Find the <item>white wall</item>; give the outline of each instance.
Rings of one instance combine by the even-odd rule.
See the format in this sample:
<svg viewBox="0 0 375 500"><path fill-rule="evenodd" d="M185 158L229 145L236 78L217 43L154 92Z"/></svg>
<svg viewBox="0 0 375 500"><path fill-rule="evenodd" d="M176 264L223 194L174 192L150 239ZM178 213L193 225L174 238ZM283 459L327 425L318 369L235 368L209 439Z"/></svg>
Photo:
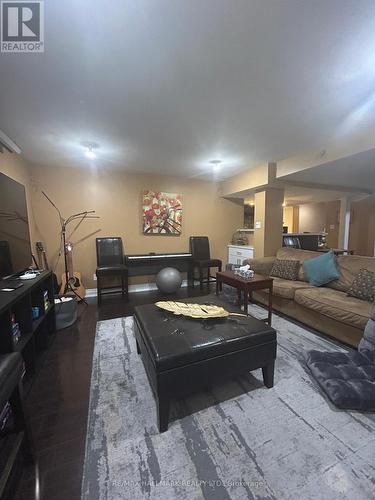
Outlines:
<svg viewBox="0 0 375 500"><path fill-rule="evenodd" d="M319 232L323 231L326 226L326 220L327 208L326 203L312 203L310 204L306 204L300 205L299 210L299 232Z"/></svg>

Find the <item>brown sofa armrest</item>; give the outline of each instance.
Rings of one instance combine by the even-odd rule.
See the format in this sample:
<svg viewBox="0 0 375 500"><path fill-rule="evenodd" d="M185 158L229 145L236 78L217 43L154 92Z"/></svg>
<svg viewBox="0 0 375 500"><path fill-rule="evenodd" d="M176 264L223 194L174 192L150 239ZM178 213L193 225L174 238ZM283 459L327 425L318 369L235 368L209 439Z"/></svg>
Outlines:
<svg viewBox="0 0 375 500"><path fill-rule="evenodd" d="M260 274L265 276L269 276L274 262L276 258L277 257L261 257L263 258L247 259L243 262L243 266L247 264L251 266L249 267L256 272L254 273Z"/></svg>

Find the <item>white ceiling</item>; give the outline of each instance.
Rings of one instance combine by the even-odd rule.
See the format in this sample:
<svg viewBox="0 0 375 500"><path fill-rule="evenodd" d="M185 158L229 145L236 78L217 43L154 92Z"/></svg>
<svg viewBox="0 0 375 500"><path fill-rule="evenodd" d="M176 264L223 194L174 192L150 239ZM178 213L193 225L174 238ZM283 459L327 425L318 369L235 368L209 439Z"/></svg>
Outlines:
<svg viewBox="0 0 375 500"><path fill-rule="evenodd" d="M311 203L318 203L331 201L340 199L346 196L344 192L332 190L327 190L311 189L303 187L297 186L286 186L285 190L285 194L284 198L287 206L304 204ZM362 199L362 196L358 196L358 199Z"/></svg>
<svg viewBox="0 0 375 500"><path fill-rule="evenodd" d="M0 54L0 128L22 147L26 159L39 164L68 166L89 165L83 154L82 142L93 141L100 145L96 162L98 168L113 167L133 171L196 176L213 174L209 159L223 159L220 177L225 177L263 161L278 160L299 152L324 145L331 135L350 133L350 127L374 126L375 40L375 0L153 0L47 0L46 5L46 50L44 54Z"/></svg>
<svg viewBox="0 0 375 500"><path fill-rule="evenodd" d="M362 191L375 191L375 148L367 151L363 152L333 161L325 163L316 167L300 171L282 178L287 183L291 181L303 185L308 186L310 182L313 185L317 183L323 186L331 186L342 187L343 189Z"/></svg>
<svg viewBox="0 0 375 500"><path fill-rule="evenodd" d="M322 190L300 186L296 186L284 185L284 201L287 206L315 203L327 202L329 201L338 200L346 196L344 192L335 190L327 189ZM253 193L248 193L245 197L245 203L254 203L255 198ZM367 196L357 196L358 199L371 199Z"/></svg>

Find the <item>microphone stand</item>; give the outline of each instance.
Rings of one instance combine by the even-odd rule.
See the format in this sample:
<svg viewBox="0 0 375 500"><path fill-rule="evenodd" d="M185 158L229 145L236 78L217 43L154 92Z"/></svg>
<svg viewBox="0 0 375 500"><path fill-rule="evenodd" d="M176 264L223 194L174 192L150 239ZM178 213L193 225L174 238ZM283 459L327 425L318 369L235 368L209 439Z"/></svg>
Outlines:
<svg viewBox="0 0 375 500"><path fill-rule="evenodd" d="M67 227L69 223L76 220L80 220L79 224L86 219L97 219L101 217L97 216L94 216L95 211L86 211L77 213L72 215L66 219L63 218L59 209L58 208L47 195L43 190L42 193L51 204L57 211L59 215L62 236L64 256L65 278L65 283L64 288L63 295L70 291L81 301L87 305L86 300L77 293L72 286L71 279L75 277L69 277L68 261L66 245L66 237Z"/></svg>

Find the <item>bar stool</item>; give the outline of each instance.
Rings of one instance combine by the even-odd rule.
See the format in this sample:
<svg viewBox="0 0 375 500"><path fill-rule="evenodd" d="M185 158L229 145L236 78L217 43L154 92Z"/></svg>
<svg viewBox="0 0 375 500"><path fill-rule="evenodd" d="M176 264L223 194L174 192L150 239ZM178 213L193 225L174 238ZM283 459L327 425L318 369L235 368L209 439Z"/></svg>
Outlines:
<svg viewBox="0 0 375 500"><path fill-rule="evenodd" d="M199 271L199 276L200 288L202 289L204 283L208 284L212 281L216 281L216 277L210 275L210 268L218 268L218 272L222 270L222 261L219 259L211 259L210 254L209 240L207 236L190 236L190 251L192 255L193 263L193 272L197 267ZM207 270L207 278L204 278L203 275Z"/></svg>
<svg viewBox="0 0 375 500"><path fill-rule="evenodd" d="M104 295L103 290L113 289L113 287L104 287L102 283L102 277L108 277L119 276L121 279L121 291L123 298L125 294L128 299L128 270L124 263L123 245L121 237L107 237L103 238L96 238L97 270L96 268L98 297L98 305L101 304L102 295ZM116 292L106 292L107 294Z"/></svg>

